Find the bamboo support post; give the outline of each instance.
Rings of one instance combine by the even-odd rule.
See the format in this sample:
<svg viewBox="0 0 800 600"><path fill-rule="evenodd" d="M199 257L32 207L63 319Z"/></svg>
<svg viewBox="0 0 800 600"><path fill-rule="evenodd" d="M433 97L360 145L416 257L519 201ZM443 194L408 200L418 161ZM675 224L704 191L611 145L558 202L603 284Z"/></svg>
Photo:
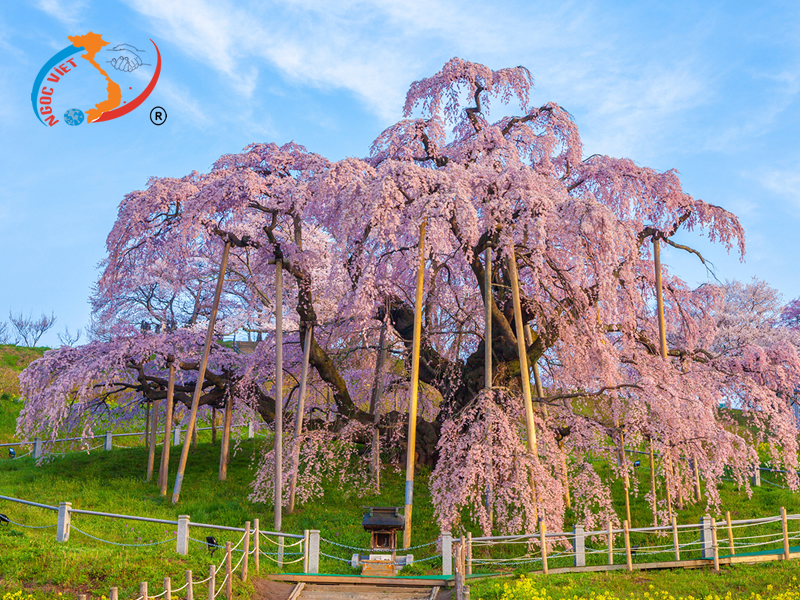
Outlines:
<svg viewBox="0 0 800 600"><path fill-rule="evenodd" d="M186 600L194 600L193 590L193 586L192 571L188 569L185 574L186 585L187 595Z"/></svg>
<svg viewBox="0 0 800 600"><path fill-rule="evenodd" d="M216 572L215 565L211 564L210 567L210 574L208 588L208 600L214 600L215 598L216 587L215 583L216 577Z"/></svg>
<svg viewBox="0 0 800 600"><path fill-rule="evenodd" d="M212 406L211 428L212 444L215 444L217 440L217 427L216 408Z"/></svg>
<svg viewBox="0 0 800 600"><path fill-rule="evenodd" d="M487 247L485 251L484 286L484 351L485 355L484 368L484 389L491 389L493 381L492 352L493 347L492 342L492 311L491 309L493 297L492 292L492 251L491 247Z"/></svg>
<svg viewBox="0 0 800 600"><path fill-rule="evenodd" d="M110 590L110 594L109 596L110 600L118 600L118 588L116 587L111 587Z"/></svg>
<svg viewBox="0 0 800 600"><path fill-rule="evenodd" d="M164 577L164 600L172 600L172 596L171 577Z"/></svg>
<svg viewBox="0 0 800 600"><path fill-rule="evenodd" d="M419 244L419 252L416 282L415 313L412 346L412 367L410 389L406 466L405 507L405 528L403 534L403 546L408 549L411 545L411 532L413 501L413 491L415 462L417 407L419 380L419 372L422 310L425 260L424 245L426 226L426 220L420 225Z"/></svg>
<svg viewBox="0 0 800 600"><path fill-rule="evenodd" d="M371 469L376 492L380 493L381 471L381 461L380 454L381 450L379 425L381 416L380 409L380 402L383 396L385 382L383 374L388 352L388 346L386 338L387 330L388 309L381 327L379 339L379 353L376 361L375 376L373 384L373 392L371 398L371 402L370 411L373 417L372 446Z"/></svg>
<svg viewBox="0 0 800 600"><path fill-rule="evenodd" d="M232 600L232 546L229 540L225 545L225 549L226 553L225 557L226 579L225 585L226 587L226 596L227 600Z"/></svg>
<svg viewBox="0 0 800 600"><path fill-rule="evenodd" d="M150 481L153 475L155 459L156 441L158 433L158 400L154 400L152 403L152 414L149 440L148 457L146 477L146 481Z"/></svg>
<svg viewBox="0 0 800 600"><path fill-rule="evenodd" d="M607 535L608 557L608 565L614 565L614 556L613 533L612 524L611 520L608 520L607 525Z"/></svg>
<svg viewBox="0 0 800 600"><path fill-rule="evenodd" d="M229 394L225 402L224 416L220 457L218 476L218 481L226 481L227 477L227 470L229 459L229 455L231 431L233 396Z"/></svg>
<svg viewBox="0 0 800 600"><path fill-rule="evenodd" d="M735 547L732 529L730 511L726 511L726 517L727 533L729 545L729 549L731 556L735 556Z"/></svg>
<svg viewBox="0 0 800 600"><path fill-rule="evenodd" d="M718 539L717 530L716 519L712 517L711 520L711 529L712 545L714 568L715 573L720 571Z"/></svg>
<svg viewBox="0 0 800 600"><path fill-rule="evenodd" d="M146 581L140 583L140 594L141 600L148 600L148 586Z"/></svg>
<svg viewBox="0 0 800 600"><path fill-rule="evenodd" d="M256 574L259 574L260 570L260 523L258 517L254 521L254 565Z"/></svg>
<svg viewBox="0 0 800 600"><path fill-rule="evenodd" d="M303 573L309 573L309 549L310 531L306 529L304 532L303 542L302 546L303 550Z"/></svg>
<svg viewBox="0 0 800 600"><path fill-rule="evenodd" d="M788 526L786 509L782 505L781 510L782 531L783 535L783 554L784 560L789 560L790 556L790 550L788 532Z"/></svg>
<svg viewBox="0 0 800 600"><path fill-rule="evenodd" d="M542 558L542 566L543 572L546 576L548 573L548 560L546 540L546 524L543 518L540 522L540 538Z"/></svg>
<svg viewBox="0 0 800 600"><path fill-rule="evenodd" d="M169 476L169 460L171 441L174 405L175 371L175 362L174 358L171 354L167 360L169 368L167 394L165 411L164 432L164 441L162 446L162 450L159 474L159 479L160 495L165 497L167 493L167 489Z"/></svg>
<svg viewBox="0 0 800 600"><path fill-rule="evenodd" d="M676 516L672 515L671 516L672 532L673 536L674 552L675 560L680 562L680 548L678 532Z"/></svg>
<svg viewBox="0 0 800 600"><path fill-rule="evenodd" d="M145 429L144 440L145 448L149 448L150 442L150 411L151 407L149 403L145 407L146 418L145 423Z"/></svg>
<svg viewBox="0 0 800 600"><path fill-rule="evenodd" d="M692 459L693 475L694 475L695 499L698 503L702 498L702 494L700 480L699 469L697 459Z"/></svg>
<svg viewBox="0 0 800 600"><path fill-rule="evenodd" d="M567 509L571 509L571 498L570 494L568 473L567 458L567 454L565 448L565 444L562 438L558 443L560 455L561 455L561 465L562 485L564 489L565 504ZM535 362L534 367L535 369Z"/></svg>
<svg viewBox="0 0 800 600"><path fill-rule="evenodd" d="M664 464L665 480L665 490L667 501L668 514L671 516L673 515L672 503L671 482L674 478L674 472L671 457L669 454L666 458L666 464Z"/></svg>
<svg viewBox="0 0 800 600"><path fill-rule="evenodd" d="M627 570L631 571L633 570L629 528L629 523L626 519L623 524L626 559Z"/></svg>
<svg viewBox="0 0 800 600"><path fill-rule="evenodd" d="M87 595L85 594L79 594L78 596L78 600L87 600Z"/></svg>
<svg viewBox="0 0 800 600"><path fill-rule="evenodd" d="M304 346L297 409L296 408L294 439L292 450L292 460L290 480L290 487L288 512L292 513L295 507L297 479L299 467L300 447L300 442L302 434L305 400L309 367L311 346L313 335L313 326L309 325L305 330Z"/></svg>
<svg viewBox="0 0 800 600"><path fill-rule="evenodd" d="M283 395L283 269L282 256L276 258L276 264L275 279L276 283L275 324L276 345L275 350L275 426L274 452L275 462L274 491L274 526L276 532L280 532L282 527L282 482L283 470L282 466L283 450L283 412L284 408Z"/></svg>
<svg viewBox="0 0 800 600"><path fill-rule="evenodd" d="M226 242L224 247L216 289L205 340L203 353L198 371L196 384L194 389L187 433L182 450L171 503L176 504L179 499L190 447L190 434L195 427L200 396L202 391L214 329L218 309L221 296L230 248L230 242Z"/></svg>
<svg viewBox="0 0 800 600"><path fill-rule="evenodd" d="M654 527L658 525L657 518L657 505L656 480L653 441L651 437L649 440L649 456L650 478L651 504L653 515L653 525Z"/></svg>

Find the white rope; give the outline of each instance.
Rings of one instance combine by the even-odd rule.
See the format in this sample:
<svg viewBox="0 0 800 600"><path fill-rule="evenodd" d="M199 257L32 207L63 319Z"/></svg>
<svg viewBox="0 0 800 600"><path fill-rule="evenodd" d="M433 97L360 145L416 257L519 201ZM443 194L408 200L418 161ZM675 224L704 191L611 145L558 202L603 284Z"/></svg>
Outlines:
<svg viewBox="0 0 800 600"><path fill-rule="evenodd" d="M304 539L299 539L292 543L287 543L284 539L284 547L288 548L289 547L295 546L303 543ZM280 543L279 541L275 541L269 537L265 532L259 532L261 536L267 540L275 545L279 545ZM335 545L340 545L339 543ZM326 541L328 540L323 540ZM343 546L346 547L348 546Z"/></svg>
<svg viewBox="0 0 800 600"><path fill-rule="evenodd" d="M219 590L217 590L214 594L214 598L216 598L223 589L228 579L228 574L226 573L225 577L221 582Z"/></svg>

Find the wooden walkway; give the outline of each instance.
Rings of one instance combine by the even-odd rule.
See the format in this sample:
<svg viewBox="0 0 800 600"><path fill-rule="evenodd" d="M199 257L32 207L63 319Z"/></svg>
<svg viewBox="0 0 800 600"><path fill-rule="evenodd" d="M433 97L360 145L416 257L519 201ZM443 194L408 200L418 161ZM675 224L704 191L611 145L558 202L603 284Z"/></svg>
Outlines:
<svg viewBox="0 0 800 600"><path fill-rule="evenodd" d="M310 583L300 582L295 587L290 596L289 600L436 600L440 587L434 586L396 585L387 586L383 585L376 585L369 583L350 584L344 583Z"/></svg>

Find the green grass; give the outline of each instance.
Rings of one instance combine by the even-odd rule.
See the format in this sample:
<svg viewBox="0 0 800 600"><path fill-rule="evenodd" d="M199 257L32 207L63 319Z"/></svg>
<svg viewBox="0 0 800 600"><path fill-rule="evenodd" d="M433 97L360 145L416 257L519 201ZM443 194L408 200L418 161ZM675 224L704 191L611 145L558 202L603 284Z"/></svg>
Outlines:
<svg viewBox="0 0 800 600"><path fill-rule="evenodd" d="M234 526L259 518L263 530L273 527L272 507L248 501L258 457L269 443L264 437L241 441L231 460L226 483L217 481L219 449L210 443L210 432L201 432L197 449L190 456L180 503L174 507L159 494L155 484L143 481L148 453L137 436L114 441L131 447L71 453L36 466L31 457L10 461L5 452L0 455L0 494L54 505L67 500L76 508L176 520L179 514L188 514L193 521ZM98 598L113 586L120 587L120 598L137 597L139 581L149 581L151 592L159 593L164 576L172 576L174 588L182 585L184 570L191 569L198 580L206 577L211 560L203 546L191 542L188 557L176 555L174 542L147 548L129 548L98 543L73 529L69 543L56 544L54 528L40 530L0 526L0 591L31 590L36 600L86 592ZM628 598L632 592L641 598L651 585L676 597L734 592L734 597L746 597L752 592L764 594L771 583L776 591L786 589L794 577L800 577L800 567L794 562L724 568L720 575L707 569L534 576L537 589L544 587L554 600L605 592ZM403 505L404 474L387 467L384 471L382 493L359 496L338 488L336 481L327 481L325 498L300 507L293 515L284 515L283 531L300 534L305 529L320 529L322 537L348 546L365 547L369 538L361 527L362 505ZM764 484L749 500L729 482L722 485L722 511L730 510L734 519L776 515L783 505L790 512L800 512L796 498L791 492ZM77 515L72 525L105 540L132 544L173 538L175 527ZM439 536L427 483L428 473L416 474L413 544L435 540ZM15 521L30 525L53 525L56 521L56 513L0 500L0 510ZM633 526L651 525L651 510L643 495L649 488L649 470L638 469L640 495L630 497ZM0 441L12 441L16 418L23 404L9 395L0 398ZM472 598L501 598L504 584L515 585L513 577L521 574L510 570L510 577L472 582ZM0 368L18 373L25 349L0 348ZM403 571L404 575L441 573L441 561L417 563ZM697 522L706 512L704 501L680 511L679 523ZM191 537L201 539L214 534L220 542L239 540L237 535L192 528ZM322 557L321 572L354 573L347 564ZM619 516L624 514L623 486L618 482L612 488ZM347 559L353 551L324 543L322 551ZM494 548L492 557L513 556L520 552L519 546ZM234 588L238 598L250 597L253 585L237 582ZM169 492L173 483L180 448L172 448ZM669 543L670 539L642 536L631 543ZM551 559L551 568L570 564L568 557ZM276 571L268 560L262 560L261 575ZM413 551L417 559L430 555L431 548ZM587 561L605 562L604 554ZM204 590L195 589L195 597L205 597ZM572 525L573 515L567 514L567 529ZM299 571L300 567L287 567L285 571ZM160 457L160 448L156 455L156 470ZM777 476L764 478L781 482Z"/></svg>

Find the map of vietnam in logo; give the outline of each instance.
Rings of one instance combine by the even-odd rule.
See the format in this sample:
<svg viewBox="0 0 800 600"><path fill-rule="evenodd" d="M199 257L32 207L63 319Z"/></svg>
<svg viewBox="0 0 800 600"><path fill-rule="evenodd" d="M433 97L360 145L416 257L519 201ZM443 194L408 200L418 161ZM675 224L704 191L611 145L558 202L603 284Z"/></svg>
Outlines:
<svg viewBox="0 0 800 600"><path fill-rule="evenodd" d="M63 120L70 125L78 125L84 121L84 111L64 104L69 96L58 91L70 89L70 81L79 82L70 72L88 63L92 70L105 80L106 98L85 111L86 122L93 123L111 120L127 114L142 104L154 89L161 71L161 54L155 43L151 40L157 58L154 72L147 86L135 97L126 101L122 98L136 93L127 90L140 89L140 79L133 79L124 83L124 92L118 81L119 76L124 80L138 67L152 64L152 51L140 50L129 44L121 44L111 48L105 48L110 45L101 34L90 32L84 35L68 36L72 44L59 52L46 62L36 77L31 96L33 109L41 124L52 126L59 122L57 115L67 107ZM109 73L110 67L103 67L101 63L108 63L120 73L113 78ZM82 51L86 51L80 57L85 63L72 56Z"/></svg>

